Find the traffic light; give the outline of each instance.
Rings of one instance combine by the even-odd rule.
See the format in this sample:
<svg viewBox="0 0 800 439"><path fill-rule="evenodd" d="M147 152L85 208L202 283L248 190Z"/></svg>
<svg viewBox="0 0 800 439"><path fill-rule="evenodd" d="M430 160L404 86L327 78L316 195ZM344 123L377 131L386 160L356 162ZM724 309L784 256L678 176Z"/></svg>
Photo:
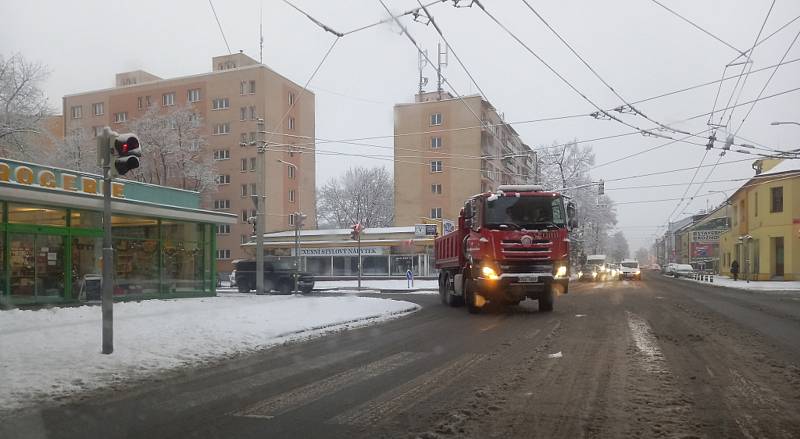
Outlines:
<svg viewBox="0 0 800 439"><path fill-rule="evenodd" d="M304 227L304 222L307 217L305 214L298 212L292 214L294 217L294 223L295 227L299 229Z"/></svg>
<svg viewBox="0 0 800 439"><path fill-rule="evenodd" d="M600 180L598 184L598 195L603 195L604 193L604 180Z"/></svg>
<svg viewBox="0 0 800 439"><path fill-rule="evenodd" d="M131 170L139 167L141 163L139 159L142 155L139 139L133 133L118 134L112 133L113 145L113 152L116 157L114 164L114 171L119 175L124 175Z"/></svg>

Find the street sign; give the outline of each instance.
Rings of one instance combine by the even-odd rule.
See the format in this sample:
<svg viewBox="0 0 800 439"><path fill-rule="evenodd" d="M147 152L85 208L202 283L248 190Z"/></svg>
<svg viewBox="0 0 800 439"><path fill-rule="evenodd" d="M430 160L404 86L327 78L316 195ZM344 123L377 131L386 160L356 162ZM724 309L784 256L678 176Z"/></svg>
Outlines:
<svg viewBox="0 0 800 439"><path fill-rule="evenodd" d="M455 231L455 222L450 220L443 220L443 234L447 234L452 232Z"/></svg>
<svg viewBox="0 0 800 439"><path fill-rule="evenodd" d="M415 237L437 236L437 224L415 224Z"/></svg>

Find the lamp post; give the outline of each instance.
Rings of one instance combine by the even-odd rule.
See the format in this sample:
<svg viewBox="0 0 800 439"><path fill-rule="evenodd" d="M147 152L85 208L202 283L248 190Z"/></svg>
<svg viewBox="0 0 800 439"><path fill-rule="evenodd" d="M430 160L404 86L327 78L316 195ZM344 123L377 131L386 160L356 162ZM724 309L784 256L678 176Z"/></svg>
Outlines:
<svg viewBox="0 0 800 439"><path fill-rule="evenodd" d="M300 246L299 231L302 225L303 220L305 217L299 208L292 214L295 231L295 263L294 286L294 294L298 294L298 285L300 273ZM280 159L275 160L294 169L295 180L297 179L299 170L296 164L291 163ZM295 202L299 205L299 189L295 196Z"/></svg>

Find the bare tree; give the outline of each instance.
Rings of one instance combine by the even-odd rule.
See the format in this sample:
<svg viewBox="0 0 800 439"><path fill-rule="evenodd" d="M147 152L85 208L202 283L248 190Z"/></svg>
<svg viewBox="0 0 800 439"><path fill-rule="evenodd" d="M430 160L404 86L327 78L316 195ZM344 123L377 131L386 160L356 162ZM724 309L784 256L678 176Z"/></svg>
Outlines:
<svg viewBox="0 0 800 439"><path fill-rule="evenodd" d="M206 192L215 188L214 179L216 174L212 158L205 150L206 140L201 130L201 119L191 105L175 107L165 112L156 107L151 108L141 117L128 123L126 127L138 135L144 151L140 168L134 171L131 178L148 183L178 187L184 189Z"/></svg>
<svg viewBox="0 0 800 439"><path fill-rule="evenodd" d="M639 263L641 265L645 265L650 263L650 257L651 253L650 252L647 248L643 247L640 247L635 253L635 258Z"/></svg>
<svg viewBox="0 0 800 439"><path fill-rule="evenodd" d="M41 82L45 80L49 74L47 69L43 64L26 61L21 54L15 54L8 58L0 54L0 155L7 157L23 159L31 159L31 153L26 146L27 140L31 135L42 134L42 124L49 112L46 98L40 87Z"/></svg>
<svg viewBox="0 0 800 439"><path fill-rule="evenodd" d="M622 231L618 231L608 238L608 254L613 261L620 261L628 257L630 252L628 243Z"/></svg>
<svg viewBox="0 0 800 439"><path fill-rule="evenodd" d="M56 148L38 148L51 152L47 156L35 161L82 172L101 173L101 169L96 165L96 140L84 129L79 127L70 129L65 138L58 138L52 135L47 136Z"/></svg>
<svg viewBox="0 0 800 439"><path fill-rule="evenodd" d="M350 168L343 176L330 179L324 186L318 189L317 206L318 223L337 228L347 228L357 222L361 222L364 227L382 227L391 226L394 220L393 201L393 182L388 170L384 167L365 168L361 167Z"/></svg>

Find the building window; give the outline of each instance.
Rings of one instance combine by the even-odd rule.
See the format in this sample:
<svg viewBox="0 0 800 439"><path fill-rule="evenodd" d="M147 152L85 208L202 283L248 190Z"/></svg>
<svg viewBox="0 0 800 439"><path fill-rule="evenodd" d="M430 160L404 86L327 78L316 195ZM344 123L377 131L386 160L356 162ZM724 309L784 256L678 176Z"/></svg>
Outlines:
<svg viewBox="0 0 800 439"><path fill-rule="evenodd" d="M249 215L248 217L248 212L246 209L242 209L244 210L241 210L241 219L242 223L247 223L248 221Z"/></svg>
<svg viewBox="0 0 800 439"><path fill-rule="evenodd" d="M253 173L256 169L256 159L255 157L251 157L249 160L249 164L250 166L249 170Z"/></svg>
<svg viewBox="0 0 800 439"><path fill-rule="evenodd" d="M228 123L224 123L220 124L215 124L213 133L215 134L213 135L218 135L229 134L230 132L230 124Z"/></svg>
<svg viewBox="0 0 800 439"><path fill-rule="evenodd" d="M220 260L227 260L231 258L231 253L229 249L218 249L217 252L217 259Z"/></svg>
<svg viewBox="0 0 800 439"><path fill-rule="evenodd" d="M256 142L256 132L249 132L249 142L252 143Z"/></svg>
<svg viewBox="0 0 800 439"><path fill-rule="evenodd" d="M288 223L290 226L294 226L294 215L290 214L289 216L288 214Z"/></svg>
<svg viewBox="0 0 800 439"><path fill-rule="evenodd" d="M216 98L212 100L212 110L216 110L227 109L229 108L229 99L227 98Z"/></svg>
<svg viewBox="0 0 800 439"><path fill-rule="evenodd" d="M250 106L249 109L250 120L257 120L257 114L256 107L254 106Z"/></svg>
<svg viewBox="0 0 800 439"><path fill-rule="evenodd" d="M738 206L734 205L733 208L733 216L732 221L734 226L738 225L737 224L738 214Z"/></svg>
<svg viewBox="0 0 800 439"><path fill-rule="evenodd" d="M240 146L247 146L247 133L244 133L244 132L240 134Z"/></svg>
<svg viewBox="0 0 800 439"><path fill-rule="evenodd" d="M162 105L165 106L170 106L175 105L175 93L173 92L169 92L171 93L166 93L162 95Z"/></svg>
<svg viewBox="0 0 800 439"><path fill-rule="evenodd" d="M145 104L147 108L148 108L152 107L153 104L152 103L151 96L145 96Z"/></svg>
<svg viewBox="0 0 800 439"><path fill-rule="evenodd" d="M432 161L430 162L431 166L431 172L442 172L443 166L443 165L441 160L435 160L437 161Z"/></svg>
<svg viewBox="0 0 800 439"><path fill-rule="evenodd" d="M295 118L290 116L288 119L288 129L290 130L294 130L295 128Z"/></svg>
<svg viewBox="0 0 800 439"><path fill-rule="evenodd" d="M771 190L771 212L774 213L783 212L783 187L772 187Z"/></svg>
<svg viewBox="0 0 800 439"><path fill-rule="evenodd" d="M240 171L243 172L247 171L247 160L246 158L242 158L241 161Z"/></svg>
<svg viewBox="0 0 800 439"><path fill-rule="evenodd" d="M137 97L137 109L139 110L143 110L144 106L143 99L143 97L139 96L141 97Z"/></svg>
<svg viewBox="0 0 800 439"><path fill-rule="evenodd" d="M256 81L254 80L250 80L249 82L248 93L251 94L255 94L256 92Z"/></svg>
<svg viewBox="0 0 800 439"><path fill-rule="evenodd" d="M217 176L215 180L217 185L218 184L220 185L225 184L230 184L231 179L229 174L222 174Z"/></svg>
<svg viewBox="0 0 800 439"><path fill-rule="evenodd" d="M97 137L102 134L103 130L103 127L101 126L93 126L92 128L94 137Z"/></svg>
<svg viewBox="0 0 800 439"><path fill-rule="evenodd" d="M71 113L72 119L80 119L82 116L82 106L74 106L72 107L71 108Z"/></svg>
<svg viewBox="0 0 800 439"><path fill-rule="evenodd" d="M93 112L95 116L99 116L104 115L104 102L99 102L101 103L97 103L93 104Z"/></svg>
<svg viewBox="0 0 800 439"><path fill-rule="evenodd" d="M758 193L756 190L754 193L754 216L757 217L758 217Z"/></svg>
<svg viewBox="0 0 800 439"><path fill-rule="evenodd" d="M240 84L240 95L245 95L246 83L246 81L241 81Z"/></svg>
<svg viewBox="0 0 800 439"><path fill-rule="evenodd" d="M431 187L431 192L434 194L441 194L442 192L442 185L440 184L432 184Z"/></svg>
<svg viewBox="0 0 800 439"><path fill-rule="evenodd" d="M226 149L223 149L219 150L214 150L213 153L214 160L226 160L230 159L230 150Z"/></svg>
<svg viewBox="0 0 800 439"><path fill-rule="evenodd" d="M431 148L433 149L437 149L441 147L442 145L442 138L440 137L431 137Z"/></svg>
<svg viewBox="0 0 800 439"><path fill-rule="evenodd" d="M440 113L435 113L430 115L430 125L433 126L437 126L442 124L442 114Z"/></svg>
<svg viewBox="0 0 800 439"><path fill-rule="evenodd" d="M245 244L249 241L249 237L246 235L240 235L240 242L241 244Z"/></svg>
<svg viewBox="0 0 800 439"><path fill-rule="evenodd" d="M256 183L250 183L250 191L251 195L257 195L257 192Z"/></svg>
<svg viewBox="0 0 800 439"><path fill-rule="evenodd" d="M290 179L294 179L295 177L295 167L293 166L289 166L287 165L288 178Z"/></svg>
<svg viewBox="0 0 800 439"><path fill-rule="evenodd" d="M295 93L291 91L289 91L288 94L288 102L289 106L291 106L295 104Z"/></svg>
<svg viewBox="0 0 800 439"><path fill-rule="evenodd" d="M117 112L119 113L114 113L114 122L117 123L122 123L127 121L127 112Z"/></svg>
<svg viewBox="0 0 800 439"><path fill-rule="evenodd" d="M187 95L187 100L190 102L196 102L200 101L200 90L201 89L198 88L194 89L189 89Z"/></svg>
<svg viewBox="0 0 800 439"><path fill-rule="evenodd" d="M222 200L214 200L214 209L229 209L230 207L230 200L226 199Z"/></svg>
<svg viewBox="0 0 800 439"><path fill-rule="evenodd" d="M245 107L240 107L240 121L245 121L246 119L247 112L247 108Z"/></svg>
<svg viewBox="0 0 800 439"><path fill-rule="evenodd" d="M218 224L216 228L216 233L219 235L225 235L230 234L230 225L228 224Z"/></svg>
<svg viewBox="0 0 800 439"><path fill-rule="evenodd" d="M240 186L241 192L240 196L245 197L248 195L248 188L247 184L242 184Z"/></svg>
<svg viewBox="0 0 800 439"><path fill-rule="evenodd" d="M289 190L288 195L289 202L293 203L294 201L295 203L295 192L292 188L292 190Z"/></svg>
<svg viewBox="0 0 800 439"><path fill-rule="evenodd" d="M431 208L430 213L430 218L433 219L441 219L442 217L442 209L441 207L437 207L435 208Z"/></svg>

